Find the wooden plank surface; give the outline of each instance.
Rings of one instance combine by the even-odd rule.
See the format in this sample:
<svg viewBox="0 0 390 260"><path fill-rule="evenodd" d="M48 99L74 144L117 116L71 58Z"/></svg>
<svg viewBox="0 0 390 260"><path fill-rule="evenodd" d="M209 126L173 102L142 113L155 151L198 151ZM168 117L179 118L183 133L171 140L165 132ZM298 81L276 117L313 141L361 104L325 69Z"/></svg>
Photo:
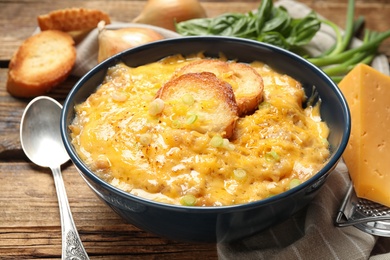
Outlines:
<svg viewBox="0 0 390 260"><path fill-rule="evenodd" d="M54 184L50 170L38 167L31 163L15 161L16 162L0 162L0 181L1 185L0 198L0 260L10 257L23 258L59 258L61 253L61 232L58 205ZM69 163L63 166L63 176L66 186L70 207L81 238L90 257L99 256L105 259L123 259L128 257L137 258L145 257L163 259L183 259L195 257L199 259L212 259L216 257L215 244L192 244L167 240L146 232L126 223L93 194L72 165Z"/></svg>
<svg viewBox="0 0 390 260"><path fill-rule="evenodd" d="M20 119L29 99L20 99L10 96L5 89L9 59L24 39L31 35L37 27L36 17L52 10L68 7L81 7L101 9L107 12L115 21L130 22L143 8L145 1L112 0L108 1L100 0L87 1L75 0L68 1L34 0L0 0L0 173L0 259L59 259L61 254L61 231L57 199L53 179L49 170L38 167L29 162L20 147L19 136ZM146 232L124 222L93 194L79 175L72 164L68 163L63 168L63 175L71 209L85 247L92 259L217 259L216 244L194 244L168 240ZM367 28L380 31L389 30L390 2L386 0L358 0L356 6L356 15L365 15ZM306 4L322 15L330 19L340 26L344 26L347 0L301 0ZM261 1L255 0L229 1L216 0L201 1L210 17L226 12L246 12L256 8ZM73 85L78 79L72 76L50 95L62 103ZM381 47L380 51L390 57L390 40L386 40Z"/></svg>

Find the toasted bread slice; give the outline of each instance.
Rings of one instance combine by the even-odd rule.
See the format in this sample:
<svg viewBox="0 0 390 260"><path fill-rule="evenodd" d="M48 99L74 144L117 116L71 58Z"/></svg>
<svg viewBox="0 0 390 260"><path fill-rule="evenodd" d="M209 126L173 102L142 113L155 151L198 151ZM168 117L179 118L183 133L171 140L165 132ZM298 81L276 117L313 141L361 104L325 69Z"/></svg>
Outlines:
<svg viewBox="0 0 390 260"><path fill-rule="evenodd" d="M232 85L236 98L239 109L239 114L243 115L251 113L258 108L259 103L263 100L263 89L264 87L262 78L258 72L248 64L233 62L229 63L229 67L232 73L228 75L224 75L226 81Z"/></svg>
<svg viewBox="0 0 390 260"><path fill-rule="evenodd" d="M107 24L111 23L109 15L99 10L94 9L78 8L68 8L66 9L61 9L53 11L47 14L41 15L37 17L38 25L42 31L47 30L60 30L65 32L76 31L83 31L92 29L96 27L99 22L103 20Z"/></svg>
<svg viewBox="0 0 390 260"><path fill-rule="evenodd" d="M251 113L256 110L263 97L263 82L262 78L254 68L247 64L234 62L226 62L215 59L205 59L192 62L176 71L174 77L176 77L186 73L201 72L210 72L215 74L219 78L227 82L232 86L238 106L239 114L241 116Z"/></svg>
<svg viewBox="0 0 390 260"><path fill-rule="evenodd" d="M195 130L201 133L211 132L218 133L222 136L229 138L232 136L238 116L238 110L233 91L229 84L217 78L213 73L207 72L191 73L184 74L173 79L164 84L157 93L157 97L164 100L164 108L161 115L174 127L191 130Z"/></svg>
<svg viewBox="0 0 390 260"><path fill-rule="evenodd" d="M10 60L7 84L7 90L11 95L19 97L32 97L44 94L63 81L68 77L74 65L76 58L76 51L72 37L64 32L52 30L48 30L32 36L25 40Z"/></svg>

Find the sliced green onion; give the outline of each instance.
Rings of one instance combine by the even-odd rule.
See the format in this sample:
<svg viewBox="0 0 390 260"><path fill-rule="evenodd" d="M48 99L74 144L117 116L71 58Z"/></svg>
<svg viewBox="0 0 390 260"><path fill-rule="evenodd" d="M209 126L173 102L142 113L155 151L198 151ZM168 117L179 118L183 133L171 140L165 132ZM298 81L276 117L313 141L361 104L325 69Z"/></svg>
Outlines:
<svg viewBox="0 0 390 260"><path fill-rule="evenodd" d="M187 194L185 195L181 198L180 203L185 206L193 206L195 205L197 200L195 196L191 194Z"/></svg>
<svg viewBox="0 0 390 260"><path fill-rule="evenodd" d="M301 184L301 181L298 179L295 178L291 180L289 184L289 189L295 188L296 187Z"/></svg>
<svg viewBox="0 0 390 260"><path fill-rule="evenodd" d="M182 97L183 104L184 103L188 105L193 105L195 100L194 101L194 97L191 94L187 93L188 94L184 94Z"/></svg>
<svg viewBox="0 0 390 260"><path fill-rule="evenodd" d="M223 141L223 147L228 150L234 150L235 148L234 144L230 143L230 141L228 139L224 138Z"/></svg>
<svg viewBox="0 0 390 260"><path fill-rule="evenodd" d="M146 145L145 146L150 144L152 139L151 134L147 133L140 135L140 142L142 145Z"/></svg>
<svg viewBox="0 0 390 260"><path fill-rule="evenodd" d="M172 123L172 127L175 128L180 128L181 126L181 124L179 120L173 120Z"/></svg>
<svg viewBox="0 0 390 260"><path fill-rule="evenodd" d="M159 114L163 111L164 107L164 101L162 99L158 98L156 98L150 103L149 110L149 114L153 116L155 116Z"/></svg>
<svg viewBox="0 0 390 260"><path fill-rule="evenodd" d="M210 142L210 144L214 147L222 147L224 143L224 139L219 135L214 135L216 136L213 136Z"/></svg>
<svg viewBox="0 0 390 260"><path fill-rule="evenodd" d="M233 174L236 179L238 180L242 180L246 178L247 174L247 173L244 169L240 168L233 170Z"/></svg>
<svg viewBox="0 0 390 260"><path fill-rule="evenodd" d="M198 116L193 114L192 114L188 116L186 122L186 124L190 125L191 124L195 123L195 122L198 118Z"/></svg>
<svg viewBox="0 0 390 260"><path fill-rule="evenodd" d="M289 189L292 189L296 187L301 184L301 181L298 179L295 178L291 180L289 184Z"/></svg>
<svg viewBox="0 0 390 260"><path fill-rule="evenodd" d="M323 145L324 144L326 145L329 146L329 140L328 142L327 138L322 138Z"/></svg>
<svg viewBox="0 0 390 260"><path fill-rule="evenodd" d="M111 94L113 100L119 102L123 102L127 100L127 96L125 92L120 91L116 91Z"/></svg>
<svg viewBox="0 0 390 260"><path fill-rule="evenodd" d="M277 161L281 160L280 159L279 155L274 151L272 149L271 151L266 153L265 156L266 160L269 161L273 161L271 160Z"/></svg>
<svg viewBox="0 0 390 260"><path fill-rule="evenodd" d="M214 135L216 136L213 136L210 142L210 144L214 147L220 148L224 148L228 150L234 150L235 148L234 144L230 143L230 142L227 138L223 138L223 137L219 135Z"/></svg>
<svg viewBox="0 0 390 260"><path fill-rule="evenodd" d="M271 104L268 102L264 101L260 103L258 107L259 109L264 108L262 109L267 109L271 107Z"/></svg>

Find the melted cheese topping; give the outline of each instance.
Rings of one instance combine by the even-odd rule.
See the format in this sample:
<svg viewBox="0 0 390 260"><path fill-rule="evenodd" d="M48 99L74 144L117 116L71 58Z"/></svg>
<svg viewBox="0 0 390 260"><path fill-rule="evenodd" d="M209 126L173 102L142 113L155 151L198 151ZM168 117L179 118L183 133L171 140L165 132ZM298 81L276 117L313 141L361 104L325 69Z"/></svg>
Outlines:
<svg viewBox="0 0 390 260"><path fill-rule="evenodd" d="M133 68L120 64L110 68L102 85L83 103L75 106L76 116L70 127L73 143L81 159L100 177L113 185L133 194L159 201L174 204L205 206L218 206L245 203L263 199L285 191L305 181L319 171L329 156L328 144L326 140L329 131L327 125L320 119L319 106L302 108L305 97L304 91L299 82L288 76L278 73L265 64L256 61L251 64L264 79L264 100L253 114L240 118L237 122L234 135L230 141L209 133L202 134L198 132L174 128L159 120L158 116L152 116L149 112L150 104L159 88L170 79L175 70L194 60L205 58L200 55L185 58L178 55L169 57L157 62Z"/></svg>

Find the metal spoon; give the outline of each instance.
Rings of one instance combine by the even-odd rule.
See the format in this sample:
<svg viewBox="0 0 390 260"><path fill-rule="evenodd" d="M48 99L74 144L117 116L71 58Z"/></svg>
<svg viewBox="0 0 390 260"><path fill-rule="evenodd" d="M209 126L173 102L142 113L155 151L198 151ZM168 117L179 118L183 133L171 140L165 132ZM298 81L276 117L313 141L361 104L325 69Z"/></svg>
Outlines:
<svg viewBox="0 0 390 260"><path fill-rule="evenodd" d="M21 119L20 134L21 145L27 157L36 164L42 167L49 167L52 171L56 188L60 211L62 231L62 259L89 259L89 258L83 246L73 220L68 201L65 188L60 169L61 165L69 160L68 155L62 143L60 132L60 116L62 108L61 104L49 97L41 96L32 100L25 109Z"/></svg>

